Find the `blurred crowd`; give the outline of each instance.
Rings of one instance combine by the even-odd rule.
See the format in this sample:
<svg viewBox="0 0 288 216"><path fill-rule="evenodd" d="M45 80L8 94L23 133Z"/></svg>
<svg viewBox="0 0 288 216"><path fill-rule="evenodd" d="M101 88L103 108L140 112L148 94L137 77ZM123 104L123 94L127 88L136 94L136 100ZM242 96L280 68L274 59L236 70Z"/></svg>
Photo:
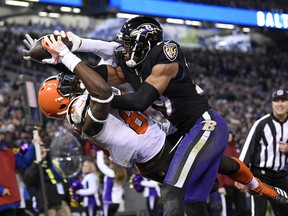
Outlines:
<svg viewBox="0 0 288 216"><path fill-rule="evenodd" d="M270 103L272 92L278 88L285 88L287 85L287 76L288 78L287 68L288 64L287 51L278 48L272 49L268 49L259 51L253 50L249 52L229 51L194 49L185 49L187 56L187 61L195 80L207 93L211 102L225 119L233 130L235 134L235 139L238 143L243 144L249 129L254 121L271 110Z"/></svg>

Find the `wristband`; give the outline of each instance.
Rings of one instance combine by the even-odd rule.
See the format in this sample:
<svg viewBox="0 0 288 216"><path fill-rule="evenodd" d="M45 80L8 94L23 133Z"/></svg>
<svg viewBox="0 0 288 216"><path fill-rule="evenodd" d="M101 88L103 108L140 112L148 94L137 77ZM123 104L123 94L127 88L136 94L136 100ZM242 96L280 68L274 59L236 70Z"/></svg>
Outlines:
<svg viewBox="0 0 288 216"><path fill-rule="evenodd" d="M62 61L63 64L72 72L74 72L75 67L79 64L82 60L79 58L74 54L70 52L63 56Z"/></svg>
<svg viewBox="0 0 288 216"><path fill-rule="evenodd" d="M104 100L93 97L90 95L90 99L95 102L104 104L105 103L110 103L114 97L114 96L113 92L112 94L108 99Z"/></svg>

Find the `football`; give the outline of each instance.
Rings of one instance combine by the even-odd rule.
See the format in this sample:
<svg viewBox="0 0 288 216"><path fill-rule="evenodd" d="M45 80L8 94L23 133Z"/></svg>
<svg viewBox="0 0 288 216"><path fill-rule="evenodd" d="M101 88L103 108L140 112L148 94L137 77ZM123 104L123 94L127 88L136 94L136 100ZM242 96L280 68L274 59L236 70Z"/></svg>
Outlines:
<svg viewBox="0 0 288 216"><path fill-rule="evenodd" d="M48 59L52 57L50 53L42 47L42 40L44 36L40 38L35 42L35 44L29 52L29 56L30 56L32 60L40 62L44 59ZM63 38L62 36L61 38L62 42L71 50L72 46L73 45L71 41L69 41L67 37Z"/></svg>

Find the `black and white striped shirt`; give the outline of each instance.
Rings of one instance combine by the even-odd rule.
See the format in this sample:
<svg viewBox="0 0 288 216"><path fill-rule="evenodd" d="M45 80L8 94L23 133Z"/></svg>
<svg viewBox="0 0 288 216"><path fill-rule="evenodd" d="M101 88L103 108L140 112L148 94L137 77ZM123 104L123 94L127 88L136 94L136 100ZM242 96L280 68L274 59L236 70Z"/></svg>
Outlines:
<svg viewBox="0 0 288 216"><path fill-rule="evenodd" d="M279 141L281 140L288 141L288 119L284 122L279 122L272 113L264 116L255 122L250 131L241 152L239 159L246 164L254 167L272 170L277 172L283 170L285 166L285 162L287 161L287 155L279 151Z"/></svg>

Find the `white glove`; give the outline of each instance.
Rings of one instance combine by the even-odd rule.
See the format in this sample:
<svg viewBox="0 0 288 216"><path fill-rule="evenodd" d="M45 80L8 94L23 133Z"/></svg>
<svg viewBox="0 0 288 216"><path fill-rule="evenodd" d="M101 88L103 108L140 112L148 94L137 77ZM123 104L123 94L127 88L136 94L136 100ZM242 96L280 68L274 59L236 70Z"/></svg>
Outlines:
<svg viewBox="0 0 288 216"><path fill-rule="evenodd" d="M71 53L67 46L61 41L61 37L59 35L57 38L57 42L53 34L52 34L48 36L44 36L41 42L44 49L45 49L53 56L49 59L44 59L43 58L42 63L53 64L57 64L62 62L62 57L68 53Z"/></svg>
<svg viewBox="0 0 288 216"><path fill-rule="evenodd" d="M82 39L80 37L69 31L67 32L63 31L59 32L58 30L54 30L53 34L57 36L60 35L61 35L61 37L65 38L67 37L69 41L71 41L73 45L72 44L71 52L74 52L78 50L81 45L82 41Z"/></svg>
<svg viewBox="0 0 288 216"><path fill-rule="evenodd" d="M29 34L25 34L25 40L24 38L23 42L25 46L27 48L22 50L23 55L23 59L29 61L27 60L32 60L29 54L30 51L36 43L37 39L32 39L32 38Z"/></svg>

